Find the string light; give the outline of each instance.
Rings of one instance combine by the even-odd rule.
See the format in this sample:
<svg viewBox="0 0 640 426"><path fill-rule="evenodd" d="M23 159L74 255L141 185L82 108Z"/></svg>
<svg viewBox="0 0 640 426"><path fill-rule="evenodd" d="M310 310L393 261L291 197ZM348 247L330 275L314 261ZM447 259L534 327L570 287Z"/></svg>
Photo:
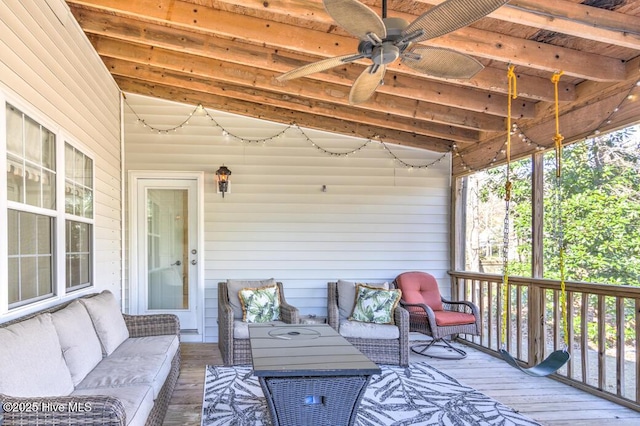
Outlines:
<svg viewBox="0 0 640 426"><path fill-rule="evenodd" d="M635 100L638 94L634 94L634 90L640 86L640 79L629 88L627 93L618 104L595 128L590 134L575 142L583 141L600 135L602 126L613 123L613 117L622 107L625 102ZM543 145L536 142L526 134L526 130L521 128L513 122L511 134L513 135L517 134L524 144L529 146L533 146L535 151L542 151L547 150L550 146ZM452 146L452 155L456 157L460 158L460 165L464 171L474 172L480 170L472 168L469 164L464 161L464 155L458 149L455 143ZM504 148L506 143L506 139L489 162L493 165L500 158L504 156L505 152Z"/></svg>
<svg viewBox="0 0 640 426"><path fill-rule="evenodd" d="M304 129L295 123L288 125L273 135L261 138L252 139L243 137L233 133L222 126L209 112L206 108L199 104L189 113L187 118L177 125L169 128L158 128L147 123L138 114L128 102L125 95L123 97L125 103L135 116L137 124L142 124L142 126L157 134L167 134L183 128L189 124L189 120L194 114L203 115L208 118L213 125L221 130L221 134L226 138L230 138L248 144L254 143L259 144L264 144L274 140L283 138L287 132L293 129L299 132L311 146L324 154L335 157L347 157L360 151L375 141L372 139L367 139L363 144L356 148L345 152L338 152L329 150L324 148L319 145L306 133ZM449 152L446 152L436 159L426 164L418 165L408 163L401 159L376 135L374 135L378 140L379 143L393 160L410 170L415 169L426 169L434 165L439 163L446 158Z"/></svg>

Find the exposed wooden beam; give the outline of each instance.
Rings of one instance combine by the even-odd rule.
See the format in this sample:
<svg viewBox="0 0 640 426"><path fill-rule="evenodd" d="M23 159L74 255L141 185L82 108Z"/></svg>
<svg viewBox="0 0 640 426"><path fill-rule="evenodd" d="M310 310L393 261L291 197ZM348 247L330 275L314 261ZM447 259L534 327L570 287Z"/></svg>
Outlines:
<svg viewBox="0 0 640 426"><path fill-rule="evenodd" d="M616 12L563 0L545 1L537 0L513 0L487 16L493 18L508 22L539 28L545 30L623 47L640 50L640 20L635 17ZM443 0L416 0L433 6L442 3Z"/></svg>
<svg viewBox="0 0 640 426"><path fill-rule="evenodd" d="M356 52L357 40L352 37L315 30L314 22L309 22L307 28L278 21L266 21L256 17L232 13L178 0L170 3L170 10L158 6L156 1L148 0L121 3L115 0L94 0L102 4L112 5L122 11L166 21L169 15L171 24L202 30L230 38L241 38L248 42L270 46L281 49L289 49L309 54L329 57L342 55ZM615 81L624 79L624 66L616 59L589 53L517 38L468 27L450 34L431 40L429 44L463 51L472 55L541 69L551 72L561 69L568 75L599 81ZM598 64L593 66L585 66L585 64Z"/></svg>
<svg viewBox="0 0 640 426"><path fill-rule="evenodd" d="M292 96L284 98L274 93L257 88L238 85L227 82L222 83L178 72L111 58L102 58L113 75L138 79L148 81L155 84L170 85L179 89L191 89L221 97L241 99L251 103L315 115L320 120L324 117L340 117L345 123L349 123L354 127L363 124L373 126L379 129L377 134L383 135L392 130L402 131L409 135L422 135L466 143L470 143L479 139L479 132L471 130L399 117L392 117L382 112L363 112L353 107L330 104L320 101L311 101Z"/></svg>
<svg viewBox="0 0 640 426"><path fill-rule="evenodd" d="M607 131L626 126L637 121L640 111L640 87L636 86L636 80L611 84L584 82L585 87L580 89L583 93L580 98L581 102L561 107L560 128L565 143L570 143L593 134L596 130ZM504 156L501 152L505 142L505 135L500 135L459 150L461 155L453 158L453 174L458 175L467 172L463 166L463 162L473 169L480 169L489 165L496 158L495 165L505 162ZM553 137L555 133L555 123L554 114L544 114L539 119L518 123L532 144L526 144L518 138L512 138L512 158L518 158L535 152L537 145L549 148L553 146ZM631 99L626 98L632 92Z"/></svg>
<svg viewBox="0 0 640 426"><path fill-rule="evenodd" d="M160 48L135 44L114 39L90 36L90 39L99 54L105 58L113 58L180 72L203 78L210 78L220 82L259 88L280 93L285 97L294 94L320 102L333 103L348 106L348 87L314 81L292 81L285 86L274 79L278 74L258 68L235 64L233 66L223 61ZM364 110L379 111L417 121L427 121L479 131L503 131L505 127L504 119L490 115L410 99L394 98L384 93L378 93L368 102L350 108L357 109L359 113L366 114Z"/></svg>
<svg viewBox="0 0 640 426"><path fill-rule="evenodd" d="M290 52L276 50L254 45L245 45L240 42L175 28L168 29L167 26L135 20L125 16L103 17L93 10L79 9L73 11L87 33L105 37L116 38L133 42L145 42L152 45L182 52L186 52L250 67L270 69L278 73L284 72L313 60L307 56L303 56ZM478 89L469 90L455 84L435 82L427 79L411 77L395 70L389 70L385 79L387 84L379 88L377 92L433 103L506 117L506 95L498 94L488 94ZM350 86L364 68L353 66L343 66L328 72L313 75L303 81L313 80ZM520 75L518 86L528 86L527 90L543 92L548 90L548 80L539 78L534 81L525 76ZM513 114L518 117L531 118L535 116L534 104L525 98L514 106ZM499 72L493 68L486 71L492 73L486 84L500 84L500 91L507 87L506 70ZM574 98L575 91L572 85L561 85L560 90L561 99ZM493 130L490 125L486 130Z"/></svg>
<svg viewBox="0 0 640 426"><path fill-rule="evenodd" d="M439 152L446 152L450 150L451 141L425 136L376 127L365 124L354 123L331 117L318 117L313 114L297 112L253 102L224 97L208 93L140 80L130 77L123 77L115 75L115 80L123 91L141 94L158 98L196 105L200 103L205 107L286 124L296 123L301 126L331 132L365 138L371 138L377 135L383 141Z"/></svg>

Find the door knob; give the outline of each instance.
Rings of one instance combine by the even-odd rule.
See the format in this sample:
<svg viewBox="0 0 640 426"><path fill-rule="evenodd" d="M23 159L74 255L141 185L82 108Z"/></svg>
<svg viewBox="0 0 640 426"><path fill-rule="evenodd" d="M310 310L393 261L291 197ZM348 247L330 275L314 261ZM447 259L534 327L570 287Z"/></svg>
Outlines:
<svg viewBox="0 0 640 426"><path fill-rule="evenodd" d="M197 260L193 259L195 260L191 260L191 264L194 265L198 264L197 263Z"/></svg>
<svg viewBox="0 0 640 426"><path fill-rule="evenodd" d="M181 261L179 260L175 261L177 262L171 264L170 266L179 266L181 265Z"/></svg>

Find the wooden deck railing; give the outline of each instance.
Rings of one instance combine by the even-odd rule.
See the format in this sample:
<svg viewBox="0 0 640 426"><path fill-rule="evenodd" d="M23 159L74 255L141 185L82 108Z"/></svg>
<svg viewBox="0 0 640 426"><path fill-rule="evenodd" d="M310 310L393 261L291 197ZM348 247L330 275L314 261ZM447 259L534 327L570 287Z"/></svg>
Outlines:
<svg viewBox="0 0 640 426"><path fill-rule="evenodd" d="M640 411L640 343L638 339L640 332L640 287L620 286L574 282L566 282L567 312L567 327L563 326L560 304L560 285L558 281L517 277L509 277L506 303L502 276L467 272L451 272L453 299L472 301L480 307L482 336L459 335L458 338L486 351L496 352L504 346L515 357L530 366L538 363L554 350L566 348L571 354L571 360L552 377L556 379Z"/></svg>

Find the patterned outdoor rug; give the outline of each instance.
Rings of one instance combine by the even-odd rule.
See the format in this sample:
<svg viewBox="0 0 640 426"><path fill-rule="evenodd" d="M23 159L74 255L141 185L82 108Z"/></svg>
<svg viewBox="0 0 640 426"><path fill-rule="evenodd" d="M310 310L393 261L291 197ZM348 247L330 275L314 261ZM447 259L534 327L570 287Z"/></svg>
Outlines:
<svg viewBox="0 0 640 426"><path fill-rule="evenodd" d="M382 375L373 375L358 410L356 426L403 425L528 425L538 425L538 423L519 414L512 409L469 387L462 384L423 362L410 364L408 376L404 368L393 366L381 366ZM237 426L266 426L271 425L264 396L256 376L252 375L250 367L235 367L207 366L206 371L202 418L202 426L232 425Z"/></svg>

